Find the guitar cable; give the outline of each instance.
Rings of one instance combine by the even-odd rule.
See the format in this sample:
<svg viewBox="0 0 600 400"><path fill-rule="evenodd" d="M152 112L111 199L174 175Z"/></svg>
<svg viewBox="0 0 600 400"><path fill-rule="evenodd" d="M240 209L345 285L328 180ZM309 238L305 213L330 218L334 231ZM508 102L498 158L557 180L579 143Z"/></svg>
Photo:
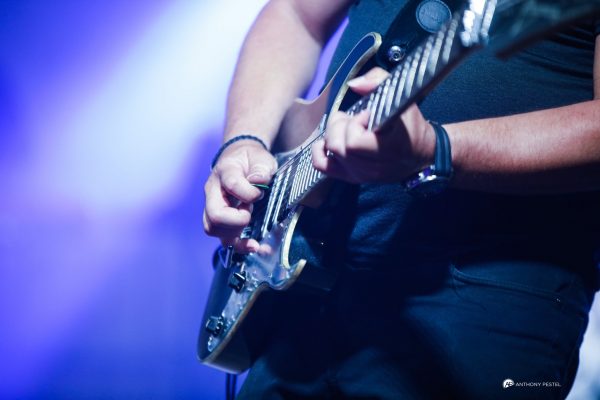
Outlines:
<svg viewBox="0 0 600 400"><path fill-rule="evenodd" d="M235 400L237 389L237 375L235 374L226 373L226 397L225 395L226 400Z"/></svg>

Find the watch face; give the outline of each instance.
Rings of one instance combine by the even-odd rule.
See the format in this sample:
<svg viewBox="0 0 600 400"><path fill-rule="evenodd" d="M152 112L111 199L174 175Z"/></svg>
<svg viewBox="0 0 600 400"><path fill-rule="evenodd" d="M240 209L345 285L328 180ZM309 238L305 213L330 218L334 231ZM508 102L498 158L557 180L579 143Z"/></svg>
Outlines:
<svg viewBox="0 0 600 400"><path fill-rule="evenodd" d="M411 194L419 196L426 196L438 194L447 188L450 179L448 177L436 175L427 175L425 176L421 175L419 179L411 181L406 187L407 191Z"/></svg>

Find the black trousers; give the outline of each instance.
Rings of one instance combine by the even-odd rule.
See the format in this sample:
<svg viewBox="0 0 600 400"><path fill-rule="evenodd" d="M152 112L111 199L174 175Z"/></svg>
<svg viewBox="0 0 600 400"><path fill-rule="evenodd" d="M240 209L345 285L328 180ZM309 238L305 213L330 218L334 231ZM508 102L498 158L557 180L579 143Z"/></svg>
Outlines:
<svg viewBox="0 0 600 400"><path fill-rule="evenodd" d="M593 293L579 275L549 263L512 260L461 265L444 263L437 265L398 268L398 272L345 269L332 293L319 298L297 294L282 299L276 312L281 321L273 331L269 349L253 366L239 394L239 399L496 399L548 399L565 398L573 382L578 363L578 352L586 326Z"/></svg>

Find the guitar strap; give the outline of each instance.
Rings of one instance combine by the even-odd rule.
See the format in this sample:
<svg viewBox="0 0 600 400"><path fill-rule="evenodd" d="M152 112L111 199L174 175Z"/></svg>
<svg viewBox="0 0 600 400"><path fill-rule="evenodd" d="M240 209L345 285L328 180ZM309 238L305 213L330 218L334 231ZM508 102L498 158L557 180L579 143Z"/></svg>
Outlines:
<svg viewBox="0 0 600 400"><path fill-rule="evenodd" d="M376 61L378 65L385 69L389 70L395 67L408 54L427 37L432 33L437 31L443 24L451 18L453 12L465 4L465 0L408 0L396 17L383 37L382 43L376 55Z"/></svg>

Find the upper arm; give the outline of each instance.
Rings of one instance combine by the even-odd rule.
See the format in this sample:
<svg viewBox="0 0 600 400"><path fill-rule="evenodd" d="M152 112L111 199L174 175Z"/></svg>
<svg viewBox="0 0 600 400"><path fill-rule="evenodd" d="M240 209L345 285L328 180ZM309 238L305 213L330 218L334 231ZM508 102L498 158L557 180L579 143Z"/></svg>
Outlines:
<svg viewBox="0 0 600 400"><path fill-rule="evenodd" d="M326 42L333 33L347 13L349 8L355 0L271 0L274 2L287 3L298 17L315 40L322 44Z"/></svg>
<svg viewBox="0 0 600 400"><path fill-rule="evenodd" d="M595 48L594 65L594 69L593 73L594 77L593 81L594 81L594 99L600 99L600 34L596 38Z"/></svg>

